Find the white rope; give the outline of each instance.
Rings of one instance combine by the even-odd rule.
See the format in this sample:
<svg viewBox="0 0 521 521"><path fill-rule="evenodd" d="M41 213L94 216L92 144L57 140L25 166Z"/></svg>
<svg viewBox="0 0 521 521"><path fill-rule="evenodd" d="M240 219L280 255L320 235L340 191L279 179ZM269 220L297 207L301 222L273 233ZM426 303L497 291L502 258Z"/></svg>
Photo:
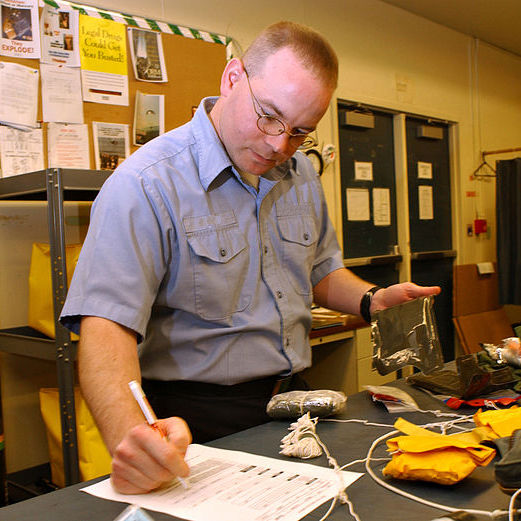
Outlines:
<svg viewBox="0 0 521 521"><path fill-rule="evenodd" d="M521 492L521 489L518 489L512 496L510 501L509 504L509 521L514 521L515 510L514 507L515 501L517 497Z"/></svg>
<svg viewBox="0 0 521 521"><path fill-rule="evenodd" d="M290 432L281 440L280 453L286 456L294 457L298 457L302 459L309 459L317 457L322 454L322 450L316 439L316 435L315 428L318 418L311 419L309 412L302 416L295 422L291 424L289 428Z"/></svg>
<svg viewBox="0 0 521 521"><path fill-rule="evenodd" d="M289 428L291 432L281 440L281 449L280 453L286 455L300 457L304 459L321 455L323 450L327 458L328 463L332 466L339 483L338 491L326 513L319 521L324 521L330 514L339 500L348 506L349 511L352 517L357 521L361 521L356 513L352 504L345 491L346 487L341 470L336 460L331 454L316 432L316 425L319 418L311 418L309 411L295 422L291 424Z"/></svg>
<svg viewBox="0 0 521 521"><path fill-rule="evenodd" d="M322 422L327 422L350 423L359 423L370 426L374 426L392 428L395 426L389 424L385 424L370 422L369 420L359 419L339 419L329 418L325 418L320 420Z"/></svg>

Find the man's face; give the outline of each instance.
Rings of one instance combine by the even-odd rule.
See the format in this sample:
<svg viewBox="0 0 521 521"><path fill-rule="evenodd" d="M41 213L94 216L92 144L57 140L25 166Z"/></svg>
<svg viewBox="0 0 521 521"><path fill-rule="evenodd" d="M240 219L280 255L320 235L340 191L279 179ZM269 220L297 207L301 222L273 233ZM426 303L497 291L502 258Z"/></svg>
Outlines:
<svg viewBox="0 0 521 521"><path fill-rule="evenodd" d="M239 170L260 176L275 166L282 163L292 156L303 141L283 133L278 136L272 136L262 133L257 126L258 113L278 117L285 125L286 129L292 133L313 131L327 109L333 91L300 64L298 60L289 49L285 48L272 55L267 59L261 72L250 78L251 91L241 62L237 61L228 88L221 92L221 107L217 117L213 119L218 133L233 163ZM252 100L252 91L257 101L254 108Z"/></svg>

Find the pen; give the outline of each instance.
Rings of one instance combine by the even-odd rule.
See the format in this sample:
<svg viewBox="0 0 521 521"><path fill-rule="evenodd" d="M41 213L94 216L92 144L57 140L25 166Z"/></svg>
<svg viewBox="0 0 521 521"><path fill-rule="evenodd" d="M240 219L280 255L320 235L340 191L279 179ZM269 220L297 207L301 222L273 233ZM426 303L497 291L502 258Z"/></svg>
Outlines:
<svg viewBox="0 0 521 521"><path fill-rule="evenodd" d="M149 425L160 433L162 437L166 437L164 433L158 425L157 423L158 419L150 405L139 382L132 380L128 384L131 391L143 414L146 420ZM177 477L177 478L185 489L189 488L187 483L182 477Z"/></svg>

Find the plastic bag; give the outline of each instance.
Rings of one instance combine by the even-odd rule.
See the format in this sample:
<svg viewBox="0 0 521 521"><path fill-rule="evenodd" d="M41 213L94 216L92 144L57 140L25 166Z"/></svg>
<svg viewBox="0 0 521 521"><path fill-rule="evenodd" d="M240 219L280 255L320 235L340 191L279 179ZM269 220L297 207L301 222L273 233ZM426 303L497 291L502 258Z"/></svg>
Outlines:
<svg viewBox="0 0 521 521"><path fill-rule="evenodd" d="M409 365L413 365L425 373L429 373L442 367L444 363L435 320L432 310L434 298L430 296L420 298L383 310L374 313L371 325L371 337L373 348L373 366L382 376Z"/></svg>
<svg viewBox="0 0 521 521"><path fill-rule="evenodd" d="M342 411L345 407L347 399L346 395L341 392L329 390L315 390L313 391L291 391L278 394L272 397L267 406L267 414L272 418L278 419L297 418L308 412L313 416L324 417L333 415Z"/></svg>

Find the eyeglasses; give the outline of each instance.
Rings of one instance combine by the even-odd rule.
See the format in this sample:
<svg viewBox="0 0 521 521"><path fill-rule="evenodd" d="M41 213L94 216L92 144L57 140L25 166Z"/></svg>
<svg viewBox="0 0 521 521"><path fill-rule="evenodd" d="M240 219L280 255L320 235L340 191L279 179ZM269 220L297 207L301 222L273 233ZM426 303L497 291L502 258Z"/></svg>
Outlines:
<svg viewBox="0 0 521 521"><path fill-rule="evenodd" d="M301 141L298 148L303 149L309 148L317 144L315 139L309 135L309 132L300 132L294 133L287 130L285 123L273 115L266 114L260 103L252 91L248 73L244 67L244 70L251 96L253 108L258 117L257 122L258 129L264 134L272 136L278 136L284 133L288 134L289 138L297 142ZM262 114L257 109L255 103L260 107Z"/></svg>

